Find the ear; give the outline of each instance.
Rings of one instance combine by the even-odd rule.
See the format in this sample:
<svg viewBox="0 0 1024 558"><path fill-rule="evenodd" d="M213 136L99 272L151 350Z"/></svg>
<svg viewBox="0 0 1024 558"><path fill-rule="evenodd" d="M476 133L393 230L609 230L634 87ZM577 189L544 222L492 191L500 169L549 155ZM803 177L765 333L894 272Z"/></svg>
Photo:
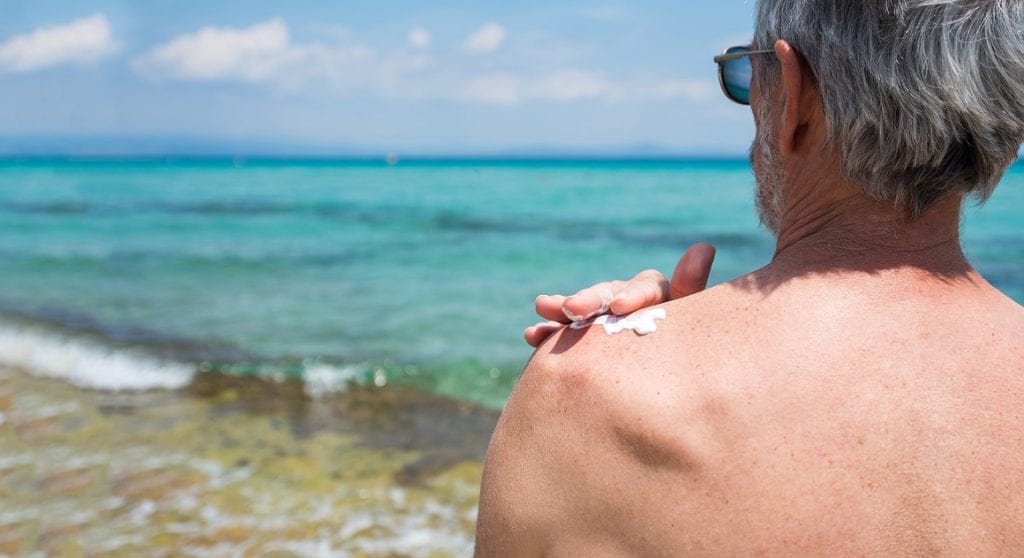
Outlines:
<svg viewBox="0 0 1024 558"><path fill-rule="evenodd" d="M810 95L815 88L813 75L790 44L784 40L778 40L774 46L776 55L781 67L781 85L783 90L785 103L781 117L779 132L779 147L781 156L789 156L799 149L805 137L806 128L812 117L814 110L808 103L816 96Z"/></svg>

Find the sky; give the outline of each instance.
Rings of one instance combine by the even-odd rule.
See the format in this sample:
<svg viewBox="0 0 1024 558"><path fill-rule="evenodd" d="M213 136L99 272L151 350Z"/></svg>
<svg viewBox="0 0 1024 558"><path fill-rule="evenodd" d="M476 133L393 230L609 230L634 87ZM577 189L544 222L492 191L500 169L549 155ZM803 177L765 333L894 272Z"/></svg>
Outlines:
<svg viewBox="0 0 1024 558"><path fill-rule="evenodd" d="M750 42L754 0L632 0L628 2L597 0L437 1L187 0L0 0L0 127L0 152L65 144L82 151L112 149L232 149L344 155L354 153L453 154L544 153L743 155L754 133L749 109L729 102L720 93L712 57L730 45Z"/></svg>

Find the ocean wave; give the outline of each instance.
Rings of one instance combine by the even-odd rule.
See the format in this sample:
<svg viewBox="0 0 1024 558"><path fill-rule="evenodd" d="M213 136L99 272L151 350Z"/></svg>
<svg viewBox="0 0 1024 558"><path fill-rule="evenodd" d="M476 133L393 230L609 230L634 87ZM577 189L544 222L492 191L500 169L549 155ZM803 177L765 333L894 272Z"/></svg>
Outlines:
<svg viewBox="0 0 1024 558"><path fill-rule="evenodd" d="M338 366L317 362L313 362L303 365L302 379L305 392L309 397L316 399L345 390L353 382L357 382L366 376L367 367L354 365L350 366ZM383 387L380 380L376 378L382 377L375 373L375 382L378 386Z"/></svg>
<svg viewBox="0 0 1024 558"><path fill-rule="evenodd" d="M204 379L207 373L268 380L272 383L291 383L311 399L329 398L354 386L385 388L411 388L500 409L521 368L517 357L479 359L446 353L424 358L411 352L383 357L360 347L358 340L339 333L336 341L324 346L329 350L289 350L286 342L272 348L227 335L219 338L219 330L192 326L190 321L163 319L118 319L109 312L98 316L82 309L52 305L32 307L20 300L0 298L0 367L19 369L32 375L59 379L84 387L110 391L188 388ZM245 314L239 320L262 319Z"/></svg>
<svg viewBox="0 0 1024 558"><path fill-rule="evenodd" d="M75 337L39 325L3 320L0 324L0 364L41 376L64 380L83 388L117 391L138 391L154 389L181 389L190 382L195 371L195 365L155 357L136 350L115 348L86 337Z"/></svg>
<svg viewBox="0 0 1024 558"><path fill-rule="evenodd" d="M136 328L113 328L105 326L86 316L55 312L39 312L36 319L8 310L0 318L0 365L38 376L62 380L82 388L109 391L141 391L157 389L177 390L188 387L199 374L215 373L280 382L299 379L306 395L312 399L319 399L343 392L352 384L385 387L392 380L409 373L405 366L375 366L367 363L341 364L314 358L283 360L247 355L221 347L208 347L196 342L170 338L148 330L146 335L124 335L121 330L132 331Z"/></svg>

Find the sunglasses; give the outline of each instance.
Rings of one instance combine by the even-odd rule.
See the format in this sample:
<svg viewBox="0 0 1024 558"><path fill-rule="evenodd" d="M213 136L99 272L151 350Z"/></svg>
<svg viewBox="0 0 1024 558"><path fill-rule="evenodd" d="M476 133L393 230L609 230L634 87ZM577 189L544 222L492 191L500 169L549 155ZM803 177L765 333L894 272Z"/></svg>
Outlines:
<svg viewBox="0 0 1024 558"><path fill-rule="evenodd" d="M714 62L718 64L718 76L722 90L726 97L735 102L744 105L750 105L750 90L752 78L752 66L749 56L772 53L776 52L770 49L764 50L752 50L747 46L735 46L727 49L722 54L715 57Z"/></svg>

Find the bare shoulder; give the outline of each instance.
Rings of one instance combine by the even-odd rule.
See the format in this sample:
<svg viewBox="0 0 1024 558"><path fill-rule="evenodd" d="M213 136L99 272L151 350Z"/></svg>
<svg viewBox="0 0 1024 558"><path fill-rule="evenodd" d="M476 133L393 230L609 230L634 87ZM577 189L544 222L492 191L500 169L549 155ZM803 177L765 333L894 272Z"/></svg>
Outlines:
<svg viewBox="0 0 1024 558"><path fill-rule="evenodd" d="M528 556L557 555L570 547L575 554L585 545L589 555L628 554L612 550L619 545L601 525L611 517L600 510L608 508L614 498L611 492L621 490L622 484L601 481L618 460L609 452L606 430L608 408L606 401L599 401L597 374L585 361L551 351L551 347L535 354L526 368L507 404L491 440L484 471L477 534L477 556Z"/></svg>
<svg viewBox="0 0 1024 558"><path fill-rule="evenodd" d="M633 368L646 368L652 364L665 364L659 355L669 356L673 362L689 359L700 360L715 348L708 345L722 334L734 329L745 321L748 311L759 302L759 296L725 284L686 298L659 305L653 308L663 310L667 318L657 322L657 331L648 335L639 335L629 330L609 335L599 325L582 330L565 329L554 335L539 348L531 362L540 364L537 369L558 369L575 368L602 376L602 371L615 367L616 371L612 376L619 377L622 372L638 371Z"/></svg>
<svg viewBox="0 0 1024 558"><path fill-rule="evenodd" d="M655 307L665 311L665 319L657 323L657 332L643 336L630 331L609 335L599 325L583 330L566 329L555 335L536 352L523 377L524 388L534 385L565 404L600 405L607 415L620 424L625 417L614 415L617 410L633 416L638 411L654 414L660 407L679 412L688 403L698 405L714 386L711 370L717 370L737 360L737 345L747 346L757 333L748 326L755 308L760 302L759 297L726 284L689 297Z"/></svg>
<svg viewBox="0 0 1024 558"><path fill-rule="evenodd" d="M756 302L751 296L724 285L693 296L655 307L665 310L666 317L651 335L639 335L629 330L609 336L600 325L581 330L566 328L540 347L529 363L508 406L509 417L544 415L544 420L576 421L592 436L602 436L628 454L633 452L622 445L624 433L633 430L681 432L686 425L702 420L721 393L718 371L739 360L735 341L751 337L750 328L744 327Z"/></svg>
<svg viewBox="0 0 1024 558"><path fill-rule="evenodd" d="M563 329L541 346L531 359L510 404L513 410L520 404L541 409L545 405L551 405L550 412L562 416L586 417L588 429L599 425L615 428L635 422L636 417L668 408L678 412L687 399L699 399L707 377L701 372L720 357L717 347L721 339L718 333L729 329L730 315L740 314L722 311L735 301L722 288L656 307L665 311L666 319L657 322L657 331L648 335L639 335L630 330L608 335L599 324L583 330Z"/></svg>
<svg viewBox="0 0 1024 558"><path fill-rule="evenodd" d="M607 549L596 550L602 544L595 524L579 512L595 509L604 492L595 489L592 479L605 470L609 456L602 451L603 437L597 430L601 415L598 404L589 406L582 403L587 397L574 381L582 381L588 375L578 369L562 369L559 360L548 354L538 354L530 361L508 402L492 437L485 464L478 520L476 556L539 556L556 555L568 545L576 552L583 543L591 547L590 555L610 554Z"/></svg>
<svg viewBox="0 0 1024 558"><path fill-rule="evenodd" d="M506 407L489 448L481 499L477 552L482 555L528 555L556 553L559 548L586 549L586 555L658 554L659 529L648 521L643 525L633 525L630 518L650 517L650 494L680 491L677 501L685 502L685 491L692 489L706 456L713 453L706 435L706 416L716 408L713 390L704 390L701 368L686 363L699 361L704 350L700 323L715 304L715 293L666 305L668 317L653 335L639 336L629 331L609 336L599 326L584 330L565 329L540 348L530 361ZM690 350L679 350L680 333L693 329ZM662 526L667 532L680 526L671 521Z"/></svg>

